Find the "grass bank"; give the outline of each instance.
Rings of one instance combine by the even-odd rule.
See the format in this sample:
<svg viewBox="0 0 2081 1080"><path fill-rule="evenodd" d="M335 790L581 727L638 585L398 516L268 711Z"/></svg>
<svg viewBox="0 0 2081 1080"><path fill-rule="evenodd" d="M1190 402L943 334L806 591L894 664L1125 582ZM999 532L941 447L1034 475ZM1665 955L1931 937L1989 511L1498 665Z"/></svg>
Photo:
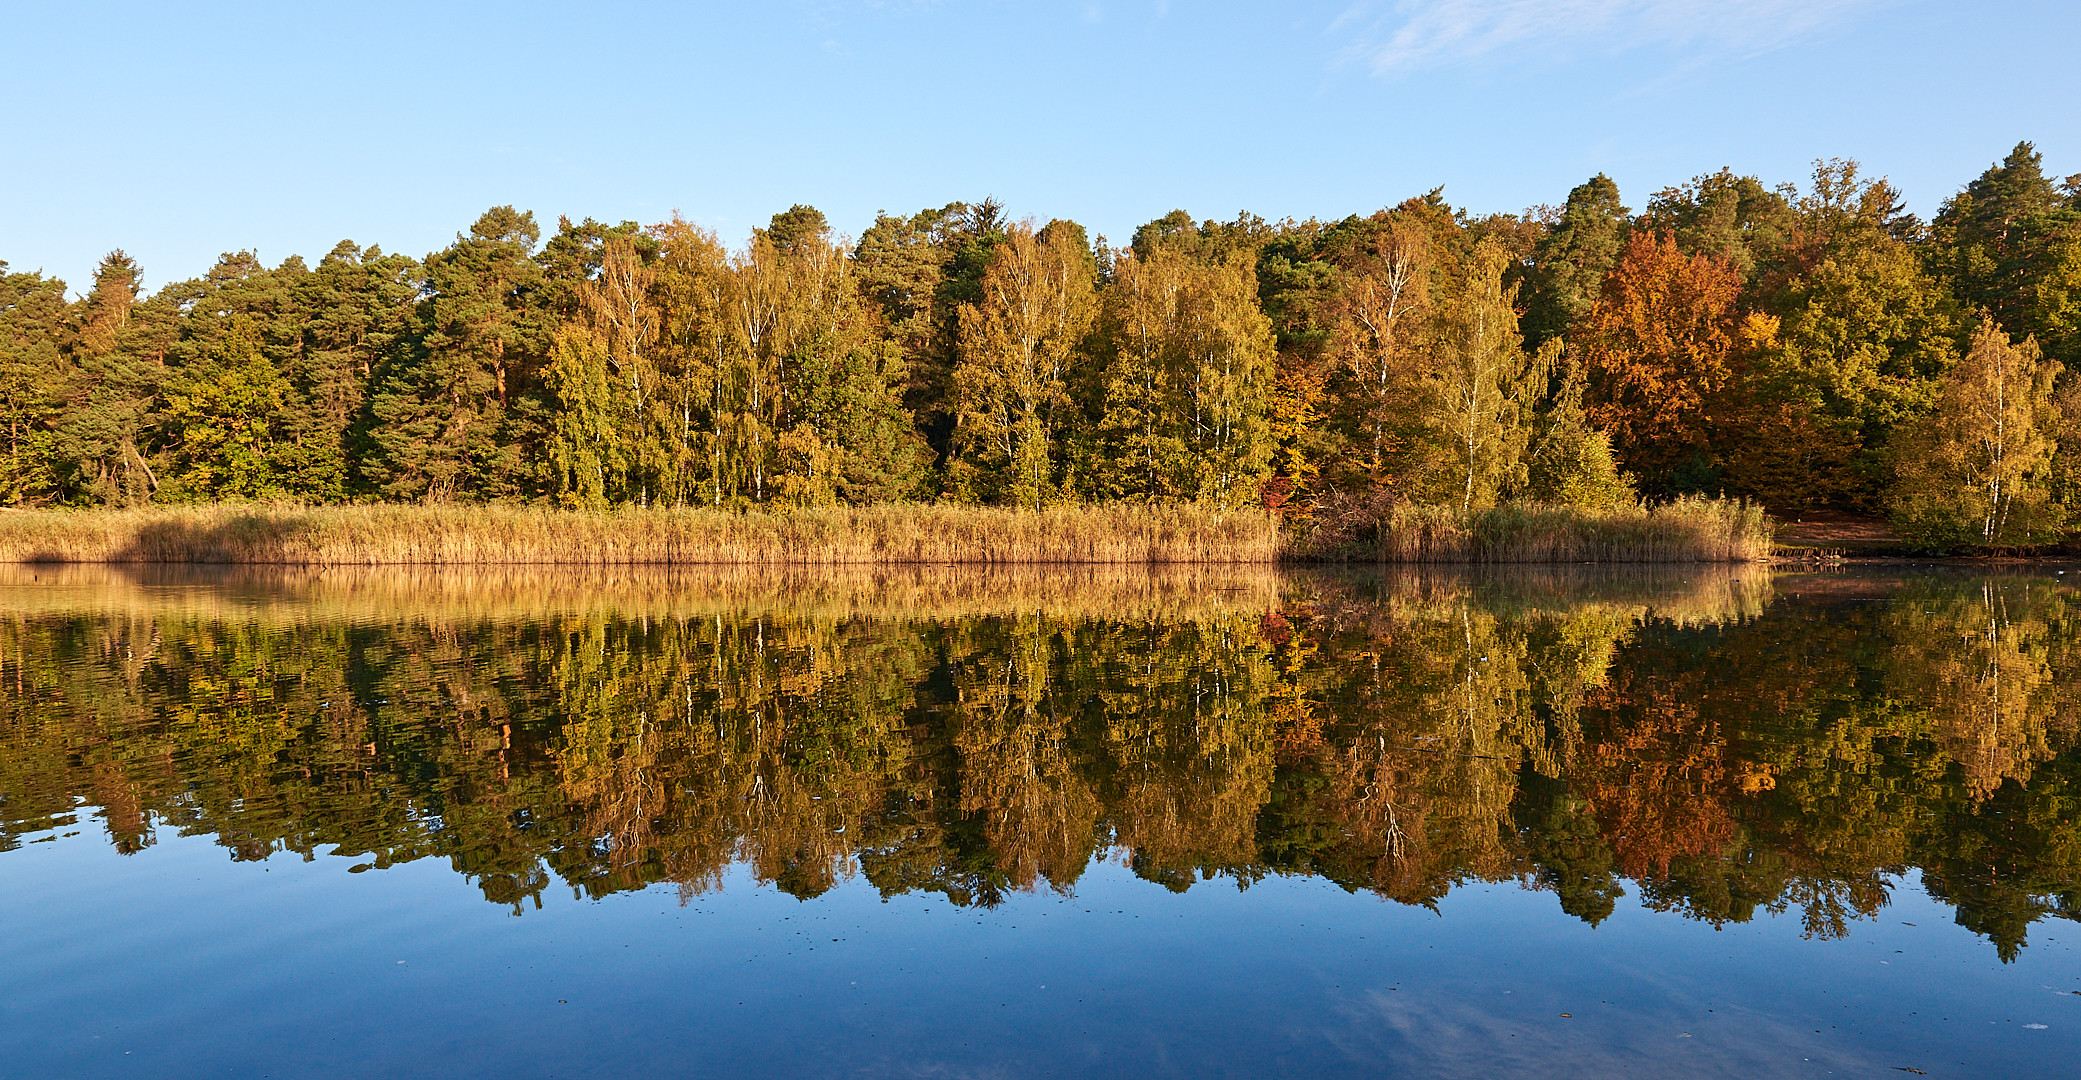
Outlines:
<svg viewBox="0 0 2081 1080"><path fill-rule="evenodd" d="M744 513L707 509L624 509L594 513L528 507L383 505L326 507L209 505L125 510L0 512L0 563L196 563L310 566L439 565L708 565L1105 564L1272 563L1279 555L1278 527L1269 515L1255 511L1221 513L1196 507L1078 506L1033 510L927 505L898 505Z"/></svg>
<svg viewBox="0 0 2081 1080"><path fill-rule="evenodd" d="M1300 558L1337 562L1430 563L1625 563L1746 562L1766 559L1772 554L1772 525L1760 507L1733 500L1686 497L1651 509L1630 507L1603 511L1561 506L1509 505L1467 512L1451 507L1391 506L1372 513L1349 511L1292 544L1291 554Z"/></svg>

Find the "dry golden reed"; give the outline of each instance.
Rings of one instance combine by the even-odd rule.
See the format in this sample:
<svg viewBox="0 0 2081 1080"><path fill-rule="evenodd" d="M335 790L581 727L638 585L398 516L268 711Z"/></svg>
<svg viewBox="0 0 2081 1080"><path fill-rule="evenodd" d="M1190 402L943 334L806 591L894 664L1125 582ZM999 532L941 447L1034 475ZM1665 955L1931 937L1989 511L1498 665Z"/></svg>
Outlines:
<svg viewBox="0 0 2081 1080"><path fill-rule="evenodd" d="M1127 505L1073 506L1035 510L914 504L741 513L714 509L622 509L596 513L530 507L385 505L312 507L228 504L127 510L29 511L0 514L0 563L225 563L318 566L429 565L782 565L1271 563L1279 554L1278 524L1263 511Z"/></svg>
<svg viewBox="0 0 2081 1080"><path fill-rule="evenodd" d="M1593 510L1574 507L1512 504L1468 512L1453 507L1398 505L1371 519L1301 542L1295 554L1337 561L1374 561L1392 563L1627 563L1744 562L1767 560L1773 549L1772 525L1760 507L1736 500L1686 497L1649 509L1639 507Z"/></svg>

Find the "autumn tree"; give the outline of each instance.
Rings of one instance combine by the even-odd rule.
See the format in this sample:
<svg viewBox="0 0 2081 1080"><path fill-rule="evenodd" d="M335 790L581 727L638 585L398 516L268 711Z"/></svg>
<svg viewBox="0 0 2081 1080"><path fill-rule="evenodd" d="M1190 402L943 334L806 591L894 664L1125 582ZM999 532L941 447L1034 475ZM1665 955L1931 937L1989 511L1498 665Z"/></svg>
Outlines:
<svg viewBox="0 0 2081 1080"><path fill-rule="evenodd" d="M1274 366L1271 327L1257 305L1254 265L1244 252L1197 259L1172 245L1153 245L1145 258L1126 252L1115 261L1112 280L1103 294L1099 349L1104 359L1093 464L1096 491L1104 497L1155 501L1178 499L1229 505L1256 499L1271 451L1265 411Z"/></svg>
<svg viewBox="0 0 2081 1080"><path fill-rule="evenodd" d="M1991 319L1983 320L1964 359L1945 378L1933 411L1912 427L1900 445L1899 478L1890 506L1898 527L1934 542L2003 545L2045 543L2057 537L2058 509L2049 500L2057 433L2061 423L2053 392L2062 366L2044 357L2032 338L2016 344Z"/></svg>
<svg viewBox="0 0 2081 1080"><path fill-rule="evenodd" d="M1734 264L1712 254L1683 255L1671 233L1634 232L1578 335L1589 377L1589 416L1610 435L1623 466L1637 475L1645 492L1664 495L1697 488L1710 474L1711 406L1732 373L1731 357L1741 338L1736 306L1741 282Z"/></svg>
<svg viewBox="0 0 2081 1080"><path fill-rule="evenodd" d="M642 410L660 495L715 504L781 502L809 504L905 497L919 489L927 452L900 403L906 375L902 348L877 335L852 278L854 263L809 207L797 207L755 233L741 253L729 254L713 236L677 220L657 231L663 245L651 290L657 296L659 348L650 377L656 388L637 409Z"/></svg>
<svg viewBox="0 0 2081 1080"><path fill-rule="evenodd" d="M1775 272L1752 295L1771 322L1755 321L1754 345L1737 356L1718 451L1729 488L1786 513L1819 506L1875 507L1888 477L1885 448L1895 428L1927 410L1940 374L1955 362L1956 317L1942 288L1924 271L1919 253L1904 239L1898 192L1887 181L1863 178L1855 161L1818 161L1809 190L1792 201L1796 217Z"/></svg>
<svg viewBox="0 0 2081 1080"><path fill-rule="evenodd" d="M1514 302L1515 288L1506 289L1501 281L1508 256L1494 241L1481 240L1464 266L1464 277L1441 304L1419 372L1432 389L1427 420L1434 436L1444 445L1449 468L1439 489L1464 511L1491 505L1503 494L1524 484L1524 455L1531 430L1532 367L1522 348Z"/></svg>
<svg viewBox="0 0 2081 1080"><path fill-rule="evenodd" d="M1355 460L1350 463L1375 489L1393 483L1395 475L1412 471L1411 423L1423 410L1417 360L1428 328L1435 229L1406 209L1375 223L1340 262L1342 284L1327 307L1334 326L1333 347L1341 363L1341 418L1351 430Z"/></svg>
<svg viewBox="0 0 2081 1080"><path fill-rule="evenodd" d="M652 269L660 321L658 362L664 387L652 399L661 451L658 473L654 478L659 500L676 505L721 505L726 489L737 491L734 464L725 461L723 435L725 378L730 341L725 320L733 292L729 253L716 235L677 216L650 231L661 248Z"/></svg>
<svg viewBox="0 0 2081 1080"><path fill-rule="evenodd" d="M650 423L656 399L664 392L654 355L662 317L652 298L655 275L629 235L616 233L603 241L596 271L574 283L581 313L557 331L546 376L548 389L559 404L549 447L559 489L570 502L599 507L610 498L647 503L651 496L650 482L668 457L654 438Z"/></svg>
<svg viewBox="0 0 2081 1080"><path fill-rule="evenodd" d="M1063 438L1073 417L1067 392L1068 380L1096 313L1095 267L1079 231L1060 221L1038 231L1028 222L1013 226L991 256L977 301L960 309L960 360L953 377L957 415L948 479L954 491L971 500L1036 506L1062 497Z"/></svg>

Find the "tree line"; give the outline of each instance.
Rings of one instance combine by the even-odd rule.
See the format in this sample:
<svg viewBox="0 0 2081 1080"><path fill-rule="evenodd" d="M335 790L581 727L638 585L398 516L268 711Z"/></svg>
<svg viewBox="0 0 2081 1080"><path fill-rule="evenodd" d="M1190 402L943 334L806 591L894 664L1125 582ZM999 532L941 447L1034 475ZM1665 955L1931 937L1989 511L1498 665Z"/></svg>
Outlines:
<svg viewBox="0 0 2081 1080"><path fill-rule="evenodd" d="M2081 360L2081 176L2055 181L2026 142L1920 221L1890 184L1843 160L1819 162L1807 184L1771 186L1725 169L1653 194L1636 214L1602 174L1571 190L1562 205L1480 217L1433 192L1341 221L1196 220L1179 210L1140 227L1121 249L1070 221L1014 220L992 199L878 218L853 240L805 205L777 214L738 247L680 218L652 226L561 220L547 241L531 213L493 207L446 248L418 260L343 241L315 264L228 253L203 277L146 291L142 269L120 250L103 259L84 297L44 274L0 271L0 499L10 505L120 505L229 499L490 501L745 507L939 499L1027 506L1098 500L1264 505L1300 524L1326 508L1409 502L1476 508L1517 500L1599 507L1697 492L1749 497L1784 515L1823 508L1886 513L1918 537L1997 544L2046 542L2081 520L2081 383L2065 372Z"/></svg>

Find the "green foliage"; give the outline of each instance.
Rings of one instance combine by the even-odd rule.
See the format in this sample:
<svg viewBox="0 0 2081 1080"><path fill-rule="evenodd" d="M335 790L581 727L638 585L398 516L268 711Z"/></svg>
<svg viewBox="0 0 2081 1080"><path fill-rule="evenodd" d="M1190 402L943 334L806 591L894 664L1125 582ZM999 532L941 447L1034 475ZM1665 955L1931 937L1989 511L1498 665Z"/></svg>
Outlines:
<svg viewBox="0 0 2081 1080"><path fill-rule="evenodd" d="M1300 529L1324 510L1451 502L1465 510L1510 499L1605 509L1695 492L1749 498L1781 512L1931 507L1926 469L1904 475L1980 314L2069 368L2081 362L2081 178L2055 182L2027 142L1953 196L1928 226L1903 211L1899 190L1844 160L1819 161L1804 189L1720 170L1659 192L1634 216L1605 174L1526 214L1469 215L1435 191L1338 220L1199 219L1180 209L1144 224L1119 251L1072 221L1016 223L994 198L877 217L852 245L816 207L795 204L732 246L678 218L651 226L560 218L550 233L514 206L492 207L447 248L416 261L344 240L314 266L229 253L203 277L146 291L136 262L111 252L85 297L68 302L57 281L0 271L0 502L27 507L278 496L317 504L377 500L746 507L935 499L1032 506L1082 499L1265 505ZM2072 441L2057 435L2028 533L2048 543L2081 515Z"/></svg>
<svg viewBox="0 0 2081 1080"><path fill-rule="evenodd" d="M1436 440L1448 447L1448 467L1437 486L1464 512L1491 506L1506 492L1526 485L1525 452L1530 433L1536 368L1523 352L1512 290L1502 285L1506 254L1495 241L1483 239L1465 262L1465 277L1443 300L1421 376L1432 386L1432 409L1426 419Z"/></svg>
<svg viewBox="0 0 2081 1080"><path fill-rule="evenodd" d="M1682 185L1664 189L1651 198L1638 227L1671 233L1686 254L1706 253L1727 261L1745 281L1752 281L1770 266L1797 229L1796 216L1785 189L1770 190L1754 176L1738 176L1724 167L1718 172L1702 175Z"/></svg>
<svg viewBox="0 0 2081 1080"><path fill-rule="evenodd" d="M1548 391L1537 403L1538 409L1525 464L1524 485L1514 494L1534 503L1605 510L1632 505L1638 499L1630 479L1620 472L1607 435L1589 423L1582 404L1588 378L1583 368L1558 341L1550 341L1534 355L1530 386Z"/></svg>
<svg viewBox="0 0 2081 1080"><path fill-rule="evenodd" d="M0 501L8 505L34 504L52 498L59 486L52 459L53 424L61 415L69 372L64 360L68 314L63 282L37 273L14 273L0 260L0 441Z"/></svg>
<svg viewBox="0 0 2081 1080"><path fill-rule="evenodd" d="M1522 324L1528 348L1536 348L1546 342L1561 337L1592 308L1605 276L1616 263L1630 222L1628 208L1621 204L1617 184L1601 173L1570 191L1566 202L1537 244L1525 291L1526 312Z"/></svg>
<svg viewBox="0 0 2081 1080"><path fill-rule="evenodd" d="M1102 498L1141 501L1199 501L1221 506L1256 501L1272 449L1266 411L1274 358L1271 328L1256 302L1257 281L1251 262L1243 253L1196 258L1178 246L1151 243L1147 257L1124 255L1116 261L1097 332L1101 410L1093 434L1095 445L1088 467L1095 492Z"/></svg>
<svg viewBox="0 0 2081 1080"><path fill-rule="evenodd" d="M1897 192L1884 181L1864 181L1855 162L1818 162L1810 191L1793 202L1798 224L1769 281L1751 291L1751 303L1779 322L1772 333L1753 333L1722 411L1720 454L1731 488L1787 512L1818 506L1877 507L1892 478L1887 448L1895 430L1928 411L1941 375L1956 362L1956 305L1924 268L1914 247L1902 239Z"/></svg>
<svg viewBox="0 0 2081 1080"><path fill-rule="evenodd" d="M372 379L370 440L373 452L365 468L374 487L386 497L437 502L532 495L544 487L534 470L546 426L538 379L551 336L551 320L539 301L545 276L531 256L540 232L531 215L506 206L490 209L452 246L424 260L415 349L398 351Z"/></svg>
<svg viewBox="0 0 2081 1080"><path fill-rule="evenodd" d="M1897 526L1911 536L1938 545L2018 546L2050 543L2059 536L2062 509L2052 498L2059 435L2066 422L2054 392L2062 366L2043 357L2033 340L2014 344L1992 320L1983 321L1964 360L1946 376L1934 409L1901 440L1900 480L1893 492L1892 511Z"/></svg>
<svg viewBox="0 0 2081 1080"><path fill-rule="evenodd" d="M163 391L165 424L172 439L172 462L165 475L163 498L209 500L274 498L286 495L286 466L295 445L284 438L279 422L292 393L291 384L265 354L248 324L235 322L193 362L186 364Z"/></svg>
<svg viewBox="0 0 2081 1080"><path fill-rule="evenodd" d="M2077 245L2081 245L2081 190L2069 179L2064 193L2044 174L2042 156L2030 142L2020 142L2003 161L1994 165L1944 204L1933 224L1929 260L1965 303L1985 312L2016 335L2037 337L2055 359L2065 362L2079 361L2076 314Z"/></svg>
<svg viewBox="0 0 2081 1080"><path fill-rule="evenodd" d="M1040 230L1021 222L995 248L979 287L978 300L959 309L960 362L952 373L957 411L947 483L958 499L1033 507L1063 500L1073 491L1068 440L1078 421L1069 391L1084 356L1085 339L1096 315L1095 271L1080 231L1053 224Z"/></svg>

